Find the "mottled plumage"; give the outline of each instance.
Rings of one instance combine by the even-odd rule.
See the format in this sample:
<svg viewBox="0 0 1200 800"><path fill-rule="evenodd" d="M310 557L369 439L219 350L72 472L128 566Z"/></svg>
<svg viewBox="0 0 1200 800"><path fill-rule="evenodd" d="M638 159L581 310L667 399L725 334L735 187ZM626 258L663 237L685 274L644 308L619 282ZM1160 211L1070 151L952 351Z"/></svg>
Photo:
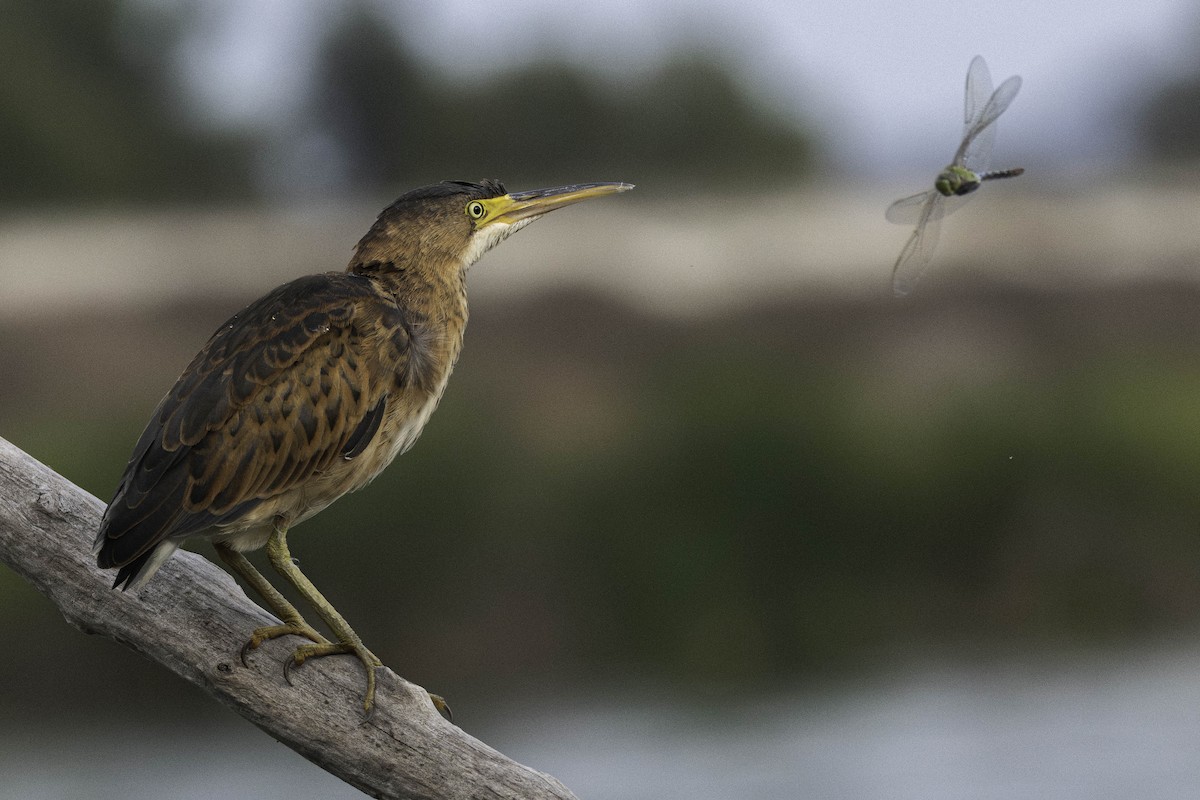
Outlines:
<svg viewBox="0 0 1200 800"><path fill-rule="evenodd" d="M201 535L214 541L223 560L259 591L286 624L255 631L248 648L279 635L300 634L315 642L297 649L293 661L340 652L354 652L368 667L368 709L373 695L375 658L293 564L284 539L288 529L371 481L393 458L413 444L438 403L462 346L467 317L465 270L483 253L541 214L576 201L630 188L624 184L593 184L509 195L498 182L448 182L406 193L384 211L358 245L346 272L304 276L272 291L233 316L213 334L160 403L138 442L95 539L98 566L118 569L114 586L137 588L145 584L185 538ZM272 564L306 597L338 637L335 644L318 634L239 553L267 545Z"/></svg>
<svg viewBox="0 0 1200 800"><path fill-rule="evenodd" d="M379 436L392 394L392 405L429 403L457 354L463 325L448 334L409 322L409 316L375 280L355 274L331 273L301 278L276 289L234 316L215 333L156 409L136 448L103 523L102 567L122 566L117 583L134 583L157 544L217 527L213 537L235 545L245 529L269 525L279 513L295 525L341 495L365 485L387 464L363 455L396 439L395 422ZM413 431L402 444L410 445L419 431ZM438 347L440 340L454 343L453 347Z"/></svg>

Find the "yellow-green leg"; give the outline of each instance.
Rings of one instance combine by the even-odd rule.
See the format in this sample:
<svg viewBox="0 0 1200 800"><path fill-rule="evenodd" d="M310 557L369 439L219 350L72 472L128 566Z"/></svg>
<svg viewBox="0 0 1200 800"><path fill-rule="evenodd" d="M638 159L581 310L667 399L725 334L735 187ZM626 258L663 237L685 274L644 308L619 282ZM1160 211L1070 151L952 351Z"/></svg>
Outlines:
<svg viewBox="0 0 1200 800"><path fill-rule="evenodd" d="M298 635L310 639L314 644L299 646L284 664L284 677L290 683L289 671L310 659L335 654L353 654L362 662L367 672L367 688L363 708L369 713L373 706L376 682L375 669L382 666L381 660L367 649L360 638L293 561L286 543L287 526L277 519L266 547L268 557L274 569L290 582L334 633L339 641L331 642L308 624L297 609L241 554L222 544L216 544L219 557L264 599L284 624L256 629L241 651L243 664L247 652L274 638L286 635ZM450 709L441 696L430 693L429 697L438 711L448 718L453 718Z"/></svg>
<svg viewBox="0 0 1200 800"><path fill-rule="evenodd" d="M217 542L215 549L222 561L261 596L283 623L282 625L260 627L253 632L250 639L241 649L241 661L246 666L246 656L249 650L255 649L266 641L286 635L298 635L309 639L315 643L329 643L327 639L308 624L297 609L261 574L245 556L226 545Z"/></svg>
<svg viewBox="0 0 1200 800"><path fill-rule="evenodd" d="M305 600L317 613L335 635L338 641L334 642L314 640L313 644L299 646L294 652L290 661L285 667L285 678L291 666L299 667L309 659L338 654L354 654L363 664L367 673L367 688L364 700L364 709L369 712L373 706L376 684L375 670L382 666L382 661L364 646L363 641L315 586L301 571L292 559L286 541L287 527L278 520L266 545L268 558L273 567L292 584Z"/></svg>

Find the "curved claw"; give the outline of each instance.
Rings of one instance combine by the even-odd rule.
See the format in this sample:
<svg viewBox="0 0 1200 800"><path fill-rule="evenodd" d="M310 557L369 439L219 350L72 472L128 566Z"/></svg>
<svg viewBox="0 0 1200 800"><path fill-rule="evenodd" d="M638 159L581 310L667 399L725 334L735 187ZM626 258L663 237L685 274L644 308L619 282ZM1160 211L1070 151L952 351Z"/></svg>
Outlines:
<svg viewBox="0 0 1200 800"><path fill-rule="evenodd" d="M247 659L247 655L250 650L254 649L259 645L252 639L246 642L240 649L240 660L244 668L249 666Z"/></svg>
<svg viewBox="0 0 1200 800"><path fill-rule="evenodd" d="M290 657L283 661L283 676L289 686L294 686L289 673L294 668L299 668L310 658L347 652L341 644L335 644L325 641L310 645L303 645L297 648Z"/></svg>
<svg viewBox="0 0 1200 800"><path fill-rule="evenodd" d="M240 659L243 665L248 667L247 656L250 651L256 649L267 641L287 635L297 635L308 639L318 645L324 645L330 643L327 639L309 625L282 624L262 627L255 630L248 641L243 645L240 651Z"/></svg>
<svg viewBox="0 0 1200 800"><path fill-rule="evenodd" d="M341 642L331 642L311 628L285 625L258 628L242 647L240 653L242 663L247 666L246 655L266 641L285 635L298 635L310 639L313 643L297 647L290 656L283 661L283 677L288 686L294 686L291 675L293 669L299 668L310 659L341 654L354 655L363 665L367 673L367 683L363 706L369 720L374 709L374 700L376 692L376 670L383 666L380 659L360 644ZM429 699L440 714L449 721L453 722L453 714L448 704L440 695L429 693Z"/></svg>
<svg viewBox="0 0 1200 800"><path fill-rule="evenodd" d="M368 665L364 663L367 674L367 689L364 698L364 712L370 717L374 707L374 699L376 688L376 671L378 667Z"/></svg>
<svg viewBox="0 0 1200 800"><path fill-rule="evenodd" d="M301 666L310 659L341 654L355 655L367 671L367 687L363 703L364 711L369 715L373 706L376 687L376 669L382 666L382 662L372 653L360 644L324 641L298 647L284 663L284 678L289 685L293 685L290 676L291 670Z"/></svg>
<svg viewBox="0 0 1200 800"><path fill-rule="evenodd" d="M293 657L290 657L284 660L283 665L283 677L288 686L294 686L290 676L290 671L293 666L302 666L303 661L296 663L294 654Z"/></svg>
<svg viewBox="0 0 1200 800"><path fill-rule="evenodd" d="M453 722L453 715L451 709L444 699L440 695L429 693L429 698L438 712L448 721Z"/></svg>

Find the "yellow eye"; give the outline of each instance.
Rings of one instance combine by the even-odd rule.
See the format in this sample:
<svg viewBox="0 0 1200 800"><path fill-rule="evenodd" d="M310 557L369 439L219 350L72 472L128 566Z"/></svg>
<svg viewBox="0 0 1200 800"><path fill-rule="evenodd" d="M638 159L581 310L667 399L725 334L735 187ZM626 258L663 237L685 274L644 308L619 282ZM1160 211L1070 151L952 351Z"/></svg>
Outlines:
<svg viewBox="0 0 1200 800"><path fill-rule="evenodd" d="M483 218L486 213L486 209L483 203L476 201L472 201L466 205L466 212L469 217L476 220Z"/></svg>

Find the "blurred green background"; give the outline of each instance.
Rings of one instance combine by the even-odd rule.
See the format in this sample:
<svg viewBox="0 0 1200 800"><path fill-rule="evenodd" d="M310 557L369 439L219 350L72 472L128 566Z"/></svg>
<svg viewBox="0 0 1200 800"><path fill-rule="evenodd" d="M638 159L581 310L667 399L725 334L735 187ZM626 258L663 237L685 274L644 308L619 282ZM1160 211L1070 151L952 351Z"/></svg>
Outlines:
<svg viewBox="0 0 1200 800"><path fill-rule="evenodd" d="M1200 64L1111 88L1122 113L1096 120L1110 143L1077 147L1076 133L1021 135L1024 95L1004 119L997 152L1022 159L1028 177L989 188L944 229L941 253L912 298L892 298L888 271L908 232L884 225L882 208L923 184L869 181L839 147L841 116L804 112L748 79L740 40L686 36L623 75L548 44L500 68L465 72L412 40L390 4L294 5L310 18L308 59L271 66L301 86L264 114L219 113L196 96L204 46L237 11L229 4L8 1L0 20L0 375L0 434L106 500L151 409L207 335L241 305L291 276L341 267L376 211L406 187L448 178L502 177L512 189L594 180L631 180L637 192L552 216L505 245L472 271L473 311L465 351L443 403L419 443L367 489L297 528L291 546L309 574L390 667L452 701L468 731L522 698L647 691L698 709L729 693L754 698L879 673L933 654L969 664L1039 654L1122 652L1196 639L1200 614L1200 283L1196 282ZM198 720L196 740L222 735L232 717L137 655L69 629L50 604L8 570L0 570L4 736L52 740L71 729L112 740L119 730ZM939 90L938 151L953 153L961 81L971 50L927 78ZM80 797L127 796L134 759L70 790ZM1060 160L1073 150L1112 155L1111 140L1124 143L1108 167ZM1030 107L1053 74L1026 75ZM997 54L997 83L1022 63ZM941 162L902 164L931 178ZM279 748L279 769L304 769Z"/></svg>

